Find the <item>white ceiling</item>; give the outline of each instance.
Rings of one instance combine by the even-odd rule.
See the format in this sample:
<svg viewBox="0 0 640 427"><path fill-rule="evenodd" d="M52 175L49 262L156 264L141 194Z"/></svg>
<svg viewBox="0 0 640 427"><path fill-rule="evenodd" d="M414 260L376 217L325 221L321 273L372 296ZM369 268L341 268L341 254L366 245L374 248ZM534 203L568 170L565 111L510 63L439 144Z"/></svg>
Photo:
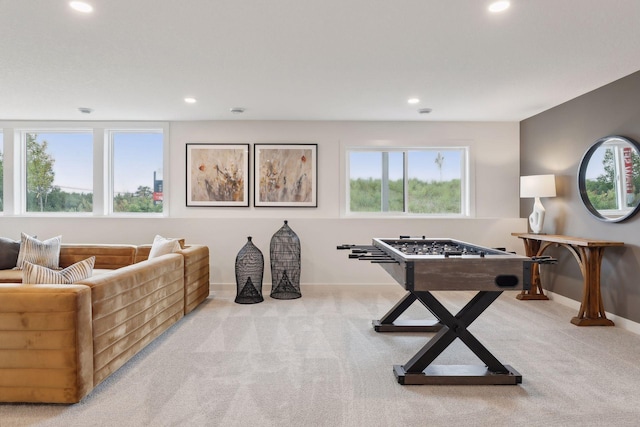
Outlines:
<svg viewBox="0 0 640 427"><path fill-rule="evenodd" d="M511 8L501 15L489 14L485 0L88 0L96 7L92 15L82 15L70 9L66 0L0 0L0 119L9 120L377 120L462 121L520 121L640 69L640 0L511 0ZM230 114L230 107L245 107L245 114ZM195 96L197 104L185 105L184 96ZM79 113L78 106L95 109L91 115ZM422 99L418 105L407 104L409 96ZM433 108L432 114L418 114L418 108Z"/></svg>

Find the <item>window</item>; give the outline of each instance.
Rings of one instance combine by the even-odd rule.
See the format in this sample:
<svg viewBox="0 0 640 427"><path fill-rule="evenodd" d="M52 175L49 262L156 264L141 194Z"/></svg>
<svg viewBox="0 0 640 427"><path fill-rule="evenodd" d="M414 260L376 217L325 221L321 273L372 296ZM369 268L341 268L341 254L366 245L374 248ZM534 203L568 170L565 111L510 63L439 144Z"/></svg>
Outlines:
<svg viewBox="0 0 640 427"><path fill-rule="evenodd" d="M0 211L4 211L4 195L3 191L4 185L4 143L3 134L4 133L0 132Z"/></svg>
<svg viewBox="0 0 640 427"><path fill-rule="evenodd" d="M57 125L46 124L43 128L36 124L17 129L9 128L0 129L0 134L10 132L13 137L3 141L11 146L4 147L0 138L0 206L14 214L61 214L104 215L128 213L155 216L165 213L162 172L164 164L166 124L160 123L127 123L125 127L120 124L109 125L103 122L92 125L87 121L76 125L72 123ZM8 186L17 190L11 200L2 200L2 178L8 179ZM5 165L15 165L7 177L2 175L2 162L6 160ZM5 159L7 152L10 158Z"/></svg>
<svg viewBox="0 0 640 427"><path fill-rule="evenodd" d="M347 151L348 182L347 203L349 213L383 213L433 215L467 215L468 209L466 201L467 148L389 149L358 149L352 148Z"/></svg>
<svg viewBox="0 0 640 427"><path fill-rule="evenodd" d="M93 212L93 141L92 132L34 132L28 131L22 133L23 146L25 151L25 170L24 179L26 191L25 208L26 212Z"/></svg>
<svg viewBox="0 0 640 427"><path fill-rule="evenodd" d="M112 192L112 213L163 213L163 131L108 131L111 148Z"/></svg>

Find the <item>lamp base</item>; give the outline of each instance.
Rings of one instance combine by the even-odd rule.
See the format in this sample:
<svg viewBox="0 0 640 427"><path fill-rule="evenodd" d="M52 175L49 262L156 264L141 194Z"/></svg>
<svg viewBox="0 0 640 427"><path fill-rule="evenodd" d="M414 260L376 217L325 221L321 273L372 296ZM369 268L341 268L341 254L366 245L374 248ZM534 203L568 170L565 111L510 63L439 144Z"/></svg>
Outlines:
<svg viewBox="0 0 640 427"><path fill-rule="evenodd" d="M536 197L535 200L532 213L529 217L529 223L532 233L537 234L544 234L541 233L544 221L546 211L541 202L539 197Z"/></svg>

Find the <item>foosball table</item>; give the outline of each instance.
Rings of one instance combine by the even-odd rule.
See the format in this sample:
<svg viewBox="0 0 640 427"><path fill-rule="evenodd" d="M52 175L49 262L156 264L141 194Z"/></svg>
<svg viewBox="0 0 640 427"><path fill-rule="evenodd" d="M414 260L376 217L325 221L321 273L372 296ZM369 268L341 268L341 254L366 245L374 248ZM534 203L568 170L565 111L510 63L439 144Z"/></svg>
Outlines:
<svg viewBox="0 0 640 427"><path fill-rule="evenodd" d="M374 238L371 245L341 245L336 248L350 251L349 258L378 264L409 292L380 319L372 321L376 332L434 332L435 334L419 352L403 365L394 365L393 371L399 383L404 385L413 384L505 384L514 385L522 382L522 376L510 366L502 364L478 339L469 332L468 327L506 290L526 290L530 288L531 264L535 261L530 258L498 249L484 247L452 239L401 236L397 239ZM432 365L432 363L457 337L486 365ZM455 316L431 293L434 291L477 291L475 295ZM398 319L415 301L420 301L435 317L436 321L403 321Z"/></svg>

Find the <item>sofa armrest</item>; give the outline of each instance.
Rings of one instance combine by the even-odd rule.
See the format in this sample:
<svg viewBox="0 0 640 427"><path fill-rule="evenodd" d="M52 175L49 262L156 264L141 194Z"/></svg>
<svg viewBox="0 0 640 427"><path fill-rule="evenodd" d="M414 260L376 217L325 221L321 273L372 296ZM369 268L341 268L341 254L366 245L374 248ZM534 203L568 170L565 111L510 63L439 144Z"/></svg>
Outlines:
<svg viewBox="0 0 640 427"><path fill-rule="evenodd" d="M96 386L125 363L184 315L184 258L178 254L169 254L88 278L78 282L91 288L91 299L93 330L94 386Z"/></svg>
<svg viewBox="0 0 640 427"><path fill-rule="evenodd" d="M80 285L38 285L0 284L0 402L77 403L93 388L93 357L91 311L91 293L88 287Z"/></svg>
<svg viewBox="0 0 640 427"><path fill-rule="evenodd" d="M184 268L185 301L184 312L185 315L190 312L209 296L210 290L210 275L209 252L208 245L187 245L177 252L184 256ZM152 245L140 245L137 249L135 263L147 260Z"/></svg>
<svg viewBox="0 0 640 427"><path fill-rule="evenodd" d="M205 245L190 245L177 252L184 256L184 267L185 300L184 313L185 315L192 311L203 301L209 296L210 290L210 271L209 248Z"/></svg>

